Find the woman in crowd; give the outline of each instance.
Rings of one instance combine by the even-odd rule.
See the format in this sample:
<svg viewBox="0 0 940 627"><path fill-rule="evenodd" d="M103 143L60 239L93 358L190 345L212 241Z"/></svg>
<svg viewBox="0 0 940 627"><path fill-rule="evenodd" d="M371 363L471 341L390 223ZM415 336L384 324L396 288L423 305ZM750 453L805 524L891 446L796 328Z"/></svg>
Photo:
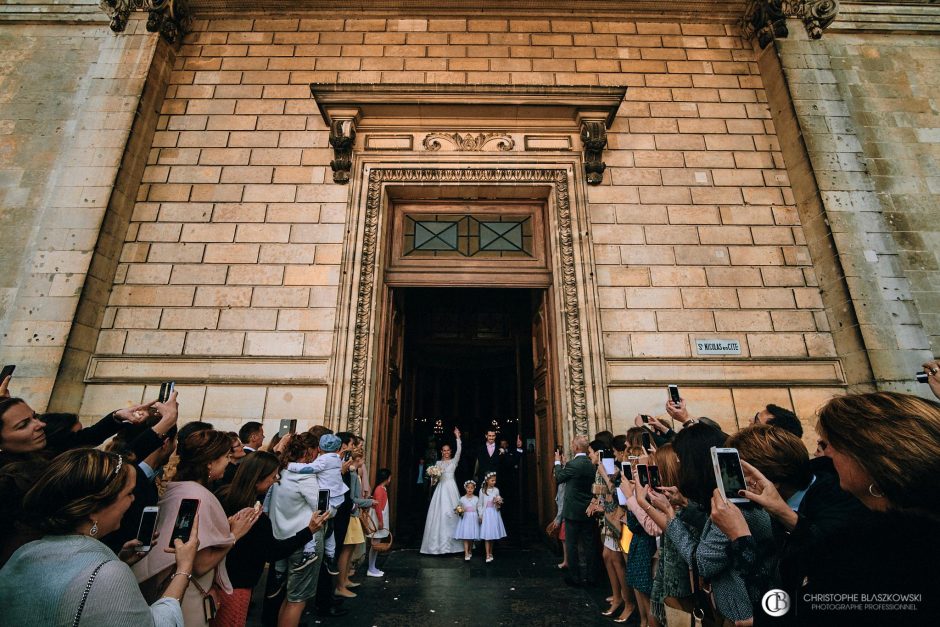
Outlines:
<svg viewBox="0 0 940 627"><path fill-rule="evenodd" d="M752 589L747 586L739 568L735 568L730 552L731 539L707 517L702 528L701 536L696 546L694 538L677 520L675 509L666 497L651 491L650 496L653 506L649 509L650 514L670 538L683 558L697 570L698 575L711 584L715 605L721 616L730 621L753 621L755 607ZM691 426L678 434L675 442L680 464L680 491L691 502L711 504L716 488L710 450L712 446L723 447L727 441L724 434L703 422ZM773 542L769 515L761 508L750 508L743 513L752 531L757 545L762 551L760 558L769 573L774 569ZM687 433L688 442L682 435Z"/></svg>
<svg viewBox="0 0 940 627"><path fill-rule="evenodd" d="M193 533L187 543L175 539L173 555L155 547L150 551L164 554L172 572L162 596L152 605L148 606L128 565L141 557L133 550L141 544L137 541L129 542L118 556L95 538L116 530L133 497L136 470L119 455L91 449L81 449L67 452L54 459L25 497L23 508L27 522L43 536L19 548L0 572L0 603L4 625L99 625L134 627L149 625L183 627L184 620L180 605L190 581L199 545L198 533ZM198 529L198 519L194 524L194 531Z"/></svg>
<svg viewBox="0 0 940 627"><path fill-rule="evenodd" d="M226 567L233 590L233 594L224 596L213 627L243 627L246 623L252 590L260 579L266 562L284 559L311 540L314 534L323 527L328 517L328 512L312 514L307 526L288 539L278 540L274 537L270 519L266 513L261 512L256 523L235 545L226 557ZM227 515L235 515L246 508L254 508L263 501L269 490L279 478L280 462L275 455L260 450L244 458L230 483L216 492Z"/></svg>
<svg viewBox="0 0 940 627"><path fill-rule="evenodd" d="M660 542L659 559L656 565L656 573L650 598L650 612L661 623L665 624L666 614L665 605L667 599L671 598L670 604L679 609L691 612L691 590L688 573L688 566L679 555L671 539L663 534ZM666 443L659 447L653 457L658 469L664 494L677 494L675 487L678 483L679 469L678 459L671 443ZM680 512L684 502L680 499L673 503Z"/></svg>
<svg viewBox="0 0 940 627"><path fill-rule="evenodd" d="M638 612L639 624L643 627L656 624L650 612L650 597L652 589L653 563L656 552L656 538L662 534L661 529L648 517L643 506L647 505L646 490L639 482L639 476L634 465L634 473L632 481L624 481L627 485L624 489L627 496L627 506L624 519L631 536L626 566L626 586L634 592ZM636 457L638 463L653 464L654 460L646 454L642 446L631 446L626 449L627 457ZM627 442L631 438L628 431Z"/></svg>
<svg viewBox="0 0 940 627"><path fill-rule="evenodd" d="M359 518L360 511L370 508L374 505L376 501L362 497L362 486L358 470L363 462L363 451L361 447L361 439L355 437L353 441L359 440L360 446L354 446L351 450L352 467L350 465L350 494L353 505L349 524L339 556L338 562L339 572L335 594L342 597L351 598L357 595L348 588L358 586L361 584L350 582L351 559L359 547L365 543L365 538Z"/></svg>
<svg viewBox="0 0 940 627"><path fill-rule="evenodd" d="M317 513L319 486L318 474L286 473L271 491L269 510L274 536L281 540L292 537L309 525L310 519ZM278 616L278 627L297 627L307 603L316 593L325 546L324 529L313 534L312 543L300 547L289 556L287 568L286 594ZM319 439L310 433L299 433L291 437L284 452L284 462L311 463L318 455Z"/></svg>
<svg viewBox="0 0 940 627"><path fill-rule="evenodd" d="M187 627L206 626L209 619L206 615L204 598L214 586L227 596L233 592L224 559L236 542L245 536L259 516L259 512L250 507L242 510L230 518L208 487L221 476L230 458L231 441L227 434L209 429L193 432L177 445L178 462L159 503L160 511L157 527L160 538L170 539L182 499L194 499L199 501L198 510L201 523L199 530L200 548L193 563L192 578L194 590L183 599L182 609ZM146 557L134 566L134 572L144 591L157 590L164 584L172 565L172 556L160 550L151 550Z"/></svg>
<svg viewBox="0 0 940 627"><path fill-rule="evenodd" d="M588 455L596 469L593 491L595 497L596 513L599 517L600 532L602 540L602 558L611 588L610 607L601 614L605 616L613 616L632 605L624 585L623 559L620 541L622 527L620 510L612 479L605 470L602 461L603 457L613 457L603 440L596 439L589 444ZM614 439L612 435L609 439L612 445Z"/></svg>
<svg viewBox="0 0 940 627"><path fill-rule="evenodd" d="M162 438L177 422L176 392L167 403L154 402L112 412L92 426L75 431L68 429L59 430L54 441L47 437L44 423L36 413L23 399L9 396L0 397L0 466L16 461L27 460L38 455L49 459L60 452L74 448L97 446L116 434L125 423L138 424L144 421L154 409L164 417L153 428L146 431L133 442L132 451L137 459L143 459L162 444Z"/></svg>

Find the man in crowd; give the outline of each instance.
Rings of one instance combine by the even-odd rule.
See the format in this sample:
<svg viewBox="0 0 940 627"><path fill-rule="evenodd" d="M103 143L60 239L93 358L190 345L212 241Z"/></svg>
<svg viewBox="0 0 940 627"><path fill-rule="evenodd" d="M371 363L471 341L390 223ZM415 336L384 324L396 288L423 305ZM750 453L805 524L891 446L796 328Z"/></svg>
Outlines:
<svg viewBox="0 0 940 627"><path fill-rule="evenodd" d="M260 422L250 421L242 425L238 432L238 436L243 445L245 453L251 453L262 448L264 437L264 431L263 426Z"/></svg>
<svg viewBox="0 0 940 627"><path fill-rule="evenodd" d="M586 584L592 584L594 577L594 561L593 522L586 514L587 508L592 499L592 488L596 470L587 453L589 440L584 436L576 436L571 443L571 449L574 456L566 465L560 452L555 452L554 476L557 483L566 483L566 488L562 514L565 521L566 537L565 541L570 569L570 574L564 579L567 584L575 587ZM583 569L579 575L580 560L583 560Z"/></svg>

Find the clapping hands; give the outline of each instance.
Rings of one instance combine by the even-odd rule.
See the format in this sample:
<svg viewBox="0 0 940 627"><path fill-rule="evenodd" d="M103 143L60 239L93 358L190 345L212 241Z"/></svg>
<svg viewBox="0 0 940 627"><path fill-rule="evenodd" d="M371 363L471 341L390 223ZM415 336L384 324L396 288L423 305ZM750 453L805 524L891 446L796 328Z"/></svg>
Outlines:
<svg viewBox="0 0 940 627"><path fill-rule="evenodd" d="M253 507L248 507L241 510L234 515L228 518L230 529L235 538L236 542L245 536L257 521L262 511Z"/></svg>

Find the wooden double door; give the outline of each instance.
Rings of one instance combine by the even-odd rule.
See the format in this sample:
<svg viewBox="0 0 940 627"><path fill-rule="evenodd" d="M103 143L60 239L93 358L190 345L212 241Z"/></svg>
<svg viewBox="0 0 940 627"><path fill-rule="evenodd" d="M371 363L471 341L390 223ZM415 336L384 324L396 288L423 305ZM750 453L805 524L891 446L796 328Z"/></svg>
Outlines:
<svg viewBox="0 0 940 627"><path fill-rule="evenodd" d="M548 289L452 287L388 287L386 291L377 395L372 437L372 468L390 468L393 478L389 489L399 535L406 544L418 543L430 492L427 483L419 481L419 472L433 464L443 443L454 446L454 427L461 429L464 449L457 473L458 486L475 474L475 461L487 430L494 427L509 449L505 475L498 481L510 504L503 514L512 540L519 541L531 536L554 515L554 483L551 477L553 461L551 454L559 439L554 362L552 352L551 295ZM521 437L523 454L516 453L517 437Z"/></svg>

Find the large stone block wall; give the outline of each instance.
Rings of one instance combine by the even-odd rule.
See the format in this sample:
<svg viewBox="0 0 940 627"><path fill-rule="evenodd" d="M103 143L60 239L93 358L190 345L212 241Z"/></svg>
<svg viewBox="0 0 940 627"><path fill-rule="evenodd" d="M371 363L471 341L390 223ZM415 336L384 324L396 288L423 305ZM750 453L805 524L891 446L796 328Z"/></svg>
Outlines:
<svg viewBox="0 0 940 627"><path fill-rule="evenodd" d="M833 308L838 333L854 326L863 341L863 354L854 355L848 369L867 359L876 387L930 395L926 387L913 381L922 363L940 350L940 287L938 283L940 230L935 216L940 196L940 98L940 38L936 35L831 33L813 42L799 36L777 41L765 54L778 57L797 128L811 169L802 190L817 189L798 199L809 234L832 249L837 261L827 268L822 283L829 296L839 291ZM798 168L800 160L796 146L786 157ZM925 15L924 29L938 21Z"/></svg>
<svg viewBox="0 0 940 627"><path fill-rule="evenodd" d="M244 385L188 385L183 388L186 417L204 416L226 427L254 417L325 420L326 384L291 387L264 384L264 359L318 360L330 364L349 188L330 181L328 132L309 93L309 83L627 85L627 96L610 130L603 185L587 189L604 351L607 361L676 359L695 369L694 339L704 336L738 339L744 358L793 361L834 358L835 351L754 52L733 26L557 18L350 19L322 14L315 18L198 20L176 59L96 347L98 356L137 356L154 378L173 378L159 363L170 355L189 359L240 358L259 361L258 382ZM809 414L834 388L791 386L744 389L728 381L683 388L690 400L714 398L705 412L730 424L746 422L765 398ZM661 411L666 396L662 386L617 385L609 391L615 427L638 410ZM154 394L152 386L101 383L87 387L81 413L91 414ZM775 379L769 366L756 378Z"/></svg>
<svg viewBox="0 0 940 627"><path fill-rule="evenodd" d="M156 37L145 33L141 23L133 22L126 36L116 38L104 25L28 24L0 24L0 203L0 357L0 362L18 364L14 393L25 397L40 410L47 407L73 326L77 308L131 128L156 46Z"/></svg>

